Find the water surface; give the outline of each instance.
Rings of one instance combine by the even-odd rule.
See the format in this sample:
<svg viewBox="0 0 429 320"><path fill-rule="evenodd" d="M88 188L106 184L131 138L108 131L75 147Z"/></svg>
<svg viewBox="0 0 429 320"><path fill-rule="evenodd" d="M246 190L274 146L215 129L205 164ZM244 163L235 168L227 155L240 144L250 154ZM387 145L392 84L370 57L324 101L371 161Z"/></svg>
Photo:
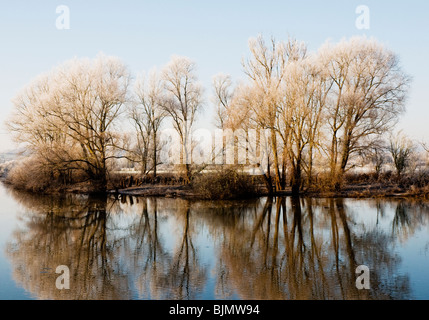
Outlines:
<svg viewBox="0 0 429 320"><path fill-rule="evenodd" d="M402 199L386 200L261 198L253 201L193 202L180 199L115 197L98 198L72 195L59 197L34 195L10 190L0 185L0 299L261 299L429 299L429 203ZM359 290L356 286L356 267L364 264L370 268L370 290ZM59 290L56 286L56 268L62 264L70 269L70 290Z"/></svg>

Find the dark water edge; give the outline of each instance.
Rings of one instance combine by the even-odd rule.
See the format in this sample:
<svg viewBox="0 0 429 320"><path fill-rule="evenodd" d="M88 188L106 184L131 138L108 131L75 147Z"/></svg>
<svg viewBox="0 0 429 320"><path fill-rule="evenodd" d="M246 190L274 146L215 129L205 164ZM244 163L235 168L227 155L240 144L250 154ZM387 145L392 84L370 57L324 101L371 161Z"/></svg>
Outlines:
<svg viewBox="0 0 429 320"><path fill-rule="evenodd" d="M338 190L336 190L322 186L318 186L301 190L300 194L294 195L291 188L289 187L282 191L274 192L268 192L266 188L258 184L253 186L253 192L236 195L232 194L225 199L229 200L248 200L257 199L263 197L288 197L317 198L371 199L404 199L425 200L429 201L429 186L425 185L419 186L418 180L412 183L412 180L404 182L385 181L375 182L370 179L365 182L365 175L358 177L357 182L346 183ZM9 188L15 189L18 191L31 194L61 196L69 194L74 194L92 196L98 196L113 195L117 197L123 196L146 197L156 197L179 198L193 201L204 200L217 201L223 198L205 196L190 185L185 185L150 183L124 188L109 189L105 191L94 191L91 183L78 183L70 185L58 185L54 184L50 187L46 189L37 191L24 188L19 188L11 183L6 177L0 176L0 182Z"/></svg>
<svg viewBox="0 0 429 320"><path fill-rule="evenodd" d="M367 199L264 197L258 199L235 201L202 201L160 197L103 196L66 194L53 196L28 194L1 186L0 198L2 202L1 272L2 282L7 284L0 289L0 298L49 299L156 299L199 300L203 299L322 300L382 300L429 299L428 249L429 203L420 199ZM370 270L371 290L356 289L356 267L360 265L367 265ZM70 290L58 290L55 285L58 275L54 271L60 264L70 267Z"/></svg>

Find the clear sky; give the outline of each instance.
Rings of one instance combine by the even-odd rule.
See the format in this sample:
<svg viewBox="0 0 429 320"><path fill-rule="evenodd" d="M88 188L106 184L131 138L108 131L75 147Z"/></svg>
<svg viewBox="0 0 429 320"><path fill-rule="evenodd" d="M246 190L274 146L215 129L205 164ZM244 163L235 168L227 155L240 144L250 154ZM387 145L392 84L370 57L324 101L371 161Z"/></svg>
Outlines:
<svg viewBox="0 0 429 320"><path fill-rule="evenodd" d="M154 66L162 67L173 54L188 56L198 64L199 77L206 89L207 104L199 125L207 126L203 121L211 118L209 99L212 76L220 72L231 74L236 80L243 77L241 59L248 54L247 44L249 38L261 34L284 40L291 36L307 43L311 51L315 51L327 40L338 41L345 37L364 34L378 39L399 55L404 70L414 78L406 113L399 126L414 139L429 141L429 106L426 98L429 91L429 2L420 0L397 1L379 0L303 0L299 1L261 0L218 0L214 1L194 0L109 1L53 0L32 1L28 0L10 1L0 0L0 152L13 147L3 125L12 109L11 100L19 90L39 74L73 57L95 57L99 52L120 57L135 75ZM356 26L356 8L360 5L366 5L370 10L370 30L359 30ZM70 30L58 30L55 23L60 14L55 11L59 5L66 5L70 10Z"/></svg>

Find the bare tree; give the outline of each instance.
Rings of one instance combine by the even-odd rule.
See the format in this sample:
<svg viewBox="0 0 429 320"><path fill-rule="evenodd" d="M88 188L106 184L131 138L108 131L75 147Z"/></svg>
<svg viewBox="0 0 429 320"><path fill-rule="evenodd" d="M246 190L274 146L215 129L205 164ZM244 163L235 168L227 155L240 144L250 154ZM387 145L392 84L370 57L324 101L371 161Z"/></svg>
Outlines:
<svg viewBox="0 0 429 320"><path fill-rule="evenodd" d="M248 96L247 89L239 84L233 85L230 75L218 74L213 79L215 111L215 118L216 126L222 130L222 140L217 141L218 144L222 143L220 151L216 144L213 152L215 159L222 159L222 163L226 163L229 165L240 165L251 161L252 155L254 156L254 151L250 143L248 135L251 126L248 120L249 111L248 104Z"/></svg>
<svg viewBox="0 0 429 320"><path fill-rule="evenodd" d="M323 68L328 70L334 84L331 94L328 116L328 130L331 142L326 147L329 157L331 177L336 186L339 187L342 177L346 170L350 158L361 150L368 147L378 136L392 128L398 117L404 110L404 104L408 89L409 79L402 71L397 56L392 52L376 41L356 36L348 41L343 41L334 46L329 44L325 45L319 52L324 62Z"/></svg>
<svg viewBox="0 0 429 320"><path fill-rule="evenodd" d="M238 153L242 152L241 156L246 155L246 161L253 165L258 167L264 179L268 191L273 191L273 180L271 175L272 157L269 134L267 134L268 129L264 129L255 119L255 114L250 106L256 102L256 92L253 86L248 84L233 86L230 76L224 75L217 75L213 81L213 85L215 93L216 121L217 127L223 131L222 150L214 150L215 157L222 156L222 163L232 164L228 160L233 160L226 154L229 152L228 148L234 149L234 164L236 164L238 159Z"/></svg>
<svg viewBox="0 0 429 320"><path fill-rule="evenodd" d="M379 178L382 172L383 166L385 165L386 161L386 153L388 148L387 147L385 142L383 141L376 141L368 150L368 152L362 154L369 154L369 157L374 167L375 174L377 179Z"/></svg>
<svg viewBox="0 0 429 320"><path fill-rule="evenodd" d="M159 159L159 155L161 147L159 139L159 131L167 112L163 109L164 95L164 85L159 75L156 70L152 70L148 76L143 75L137 82L135 87L135 91L137 98L137 103L133 107L131 113L131 118L135 126L137 133L137 153L140 157L142 164L142 173L145 174L152 170L155 178L157 174L157 165L160 164ZM149 157L152 159L151 168L147 166Z"/></svg>
<svg viewBox="0 0 429 320"><path fill-rule="evenodd" d="M213 85L215 96L214 101L216 108L216 112L215 116L216 126L220 129L224 129L229 121L228 117L230 108L234 98L235 92L235 88L232 87L231 75L219 74L213 78Z"/></svg>
<svg viewBox="0 0 429 320"><path fill-rule="evenodd" d="M250 96L248 108L251 110L251 119L260 129L266 129L270 131L270 143L274 169L275 172L274 185L276 191L284 189L285 164L281 157L285 148L284 144L279 150L279 148L277 120L279 116L280 106L282 102L285 77L285 69L288 63L292 61L296 61L303 58L306 53L306 48L303 44L293 40L286 42L278 42L273 38L268 46L260 35L257 39L250 39L249 44L249 48L251 52L251 56L248 60L243 62L244 70L250 81L250 88L253 92ZM281 164L283 171L279 168Z"/></svg>
<svg viewBox="0 0 429 320"><path fill-rule="evenodd" d="M95 190L105 191L107 185L108 161L120 157L119 153L121 140L115 129L122 110L127 99L129 76L127 69L121 61L116 58L99 55L95 60L83 59L74 59L62 65L51 72L37 79L15 98L14 102L15 110L9 125L10 130L15 133L16 139L20 142L27 143L33 151L41 155L59 168L83 171L92 182Z"/></svg>
<svg viewBox="0 0 429 320"><path fill-rule="evenodd" d="M397 135L391 136L389 146L389 150L393 160L393 163L395 167L398 179L400 178L409 165L410 161L414 148L413 142L400 131Z"/></svg>
<svg viewBox="0 0 429 320"><path fill-rule="evenodd" d="M184 165L186 181L189 183L191 178L191 172L190 168L192 148L192 129L195 122L197 113L202 107L202 95L203 91L201 86L198 82L196 71L196 65L189 58L174 56L171 60L165 67L163 71L163 80L165 85L166 95L163 101L163 108L167 115L171 118L174 128L177 132L180 138L181 148L180 161L181 165Z"/></svg>
<svg viewBox="0 0 429 320"><path fill-rule="evenodd" d="M307 185L310 186L313 173L313 166L314 156L320 145L319 137L326 106L327 97L332 84L324 71L319 65L317 57L311 56L289 64L285 71L287 80L285 87L284 99L279 110L281 110L278 127L286 146L285 151L291 167L291 184L293 193L298 194L304 182L303 177L304 170L307 174Z"/></svg>

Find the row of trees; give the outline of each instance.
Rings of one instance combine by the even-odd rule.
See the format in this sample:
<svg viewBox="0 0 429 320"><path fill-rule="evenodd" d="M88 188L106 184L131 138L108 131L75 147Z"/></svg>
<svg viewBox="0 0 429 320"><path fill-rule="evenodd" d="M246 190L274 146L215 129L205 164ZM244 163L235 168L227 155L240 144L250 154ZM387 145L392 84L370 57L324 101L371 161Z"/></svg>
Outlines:
<svg viewBox="0 0 429 320"><path fill-rule="evenodd" d="M244 128L245 133L254 128L269 130L270 134L259 139L259 148L266 148L267 166L265 173L267 184L273 186L275 190L283 190L287 183L286 172L290 171L290 183L294 193L298 193L302 187L311 185L316 159L320 167L328 168L329 176L332 185L339 188L353 156L372 148L377 148L382 135L391 130L404 109L404 104L409 84L409 77L401 70L397 56L378 42L364 38L355 38L335 44L326 44L316 53L308 54L305 45L294 40L277 43L274 39L268 44L260 37L250 41L251 56L243 64L248 80L244 83L234 86L229 76L220 76L214 80L218 101L219 125L224 128Z"/></svg>
<svg viewBox="0 0 429 320"><path fill-rule="evenodd" d="M8 124L11 131L15 133L16 140L25 143L50 175L69 184L77 174L83 179L91 181L95 190L106 190L109 170L116 159L126 159L141 164L143 175L151 171L156 175L159 162L158 156L162 146L158 134L164 119L170 117L179 136L183 148L182 157L188 154L187 146L197 112L202 106L202 89L197 80L195 72L195 64L186 57L174 57L161 72L154 71L137 79L133 89L130 88L131 76L126 66L117 58L100 55L94 60L84 59L74 59L37 78L14 99L15 111ZM135 128L135 136L127 135L128 130L124 125L124 118L131 120ZM185 176L189 178L189 164Z"/></svg>
<svg viewBox="0 0 429 320"><path fill-rule="evenodd" d="M235 85L229 75L217 75L213 82L218 128L225 130L231 130L242 135L240 141L251 141L251 132L258 132L253 143L246 143L246 163L259 163L268 188L273 191L284 190L289 182L294 193L299 193L302 188L312 184L315 171L318 167L329 168L329 176L333 186L338 188L353 156L377 145L382 135L391 129L402 112L410 80L400 68L397 56L375 40L355 38L335 44L326 44L316 53L308 53L305 45L295 40L281 41L272 40L267 44L261 36L249 41L250 55L243 65L247 80ZM109 168L115 160L123 158L139 163L143 174L157 175L157 167L161 162L160 153L164 145L159 132L168 118L180 141L180 161L187 183L191 180L192 151L195 146L192 136L197 115L203 106L203 89L198 81L195 63L184 57L175 57L160 71L155 70L138 78L132 88L129 69L118 59L101 55L94 60L88 59L72 60L39 77L16 97L14 113L8 124L19 142L25 142L52 176L69 183L78 172L82 178L92 181L96 190L106 190ZM136 134L131 137L125 134L124 119L132 120Z"/></svg>

